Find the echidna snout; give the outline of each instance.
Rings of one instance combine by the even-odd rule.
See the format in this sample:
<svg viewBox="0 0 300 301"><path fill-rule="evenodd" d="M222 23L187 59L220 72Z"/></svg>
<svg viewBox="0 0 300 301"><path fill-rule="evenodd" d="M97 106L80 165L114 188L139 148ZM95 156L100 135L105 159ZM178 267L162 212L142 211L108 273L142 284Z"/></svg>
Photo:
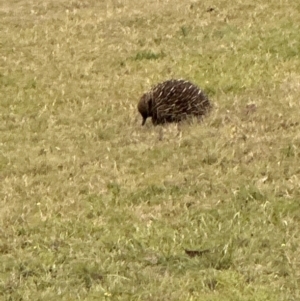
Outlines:
<svg viewBox="0 0 300 301"><path fill-rule="evenodd" d="M208 112L211 107L210 101L202 90L192 83L188 81L182 80L171 79L157 85L142 96L138 104L138 109L143 118L142 125L144 125L148 117L152 117L152 122L154 125L161 124L168 122L178 122L188 117L186 116L192 115L200 118Z"/></svg>
<svg viewBox="0 0 300 301"><path fill-rule="evenodd" d="M147 118L152 116L151 107L151 97L147 93L143 95L138 104L138 110L142 116L143 117L142 126L145 124Z"/></svg>

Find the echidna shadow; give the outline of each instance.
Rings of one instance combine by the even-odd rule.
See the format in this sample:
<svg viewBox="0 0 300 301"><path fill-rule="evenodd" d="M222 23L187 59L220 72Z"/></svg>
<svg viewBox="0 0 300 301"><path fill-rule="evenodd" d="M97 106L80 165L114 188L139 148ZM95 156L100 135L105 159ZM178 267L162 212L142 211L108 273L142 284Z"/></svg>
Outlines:
<svg viewBox="0 0 300 301"><path fill-rule="evenodd" d="M179 122L186 119L191 115L200 119L209 112L212 107L211 103L206 94L197 86L189 81L181 79L172 79L160 83L142 96L138 104L138 110L143 118L142 125L144 125L148 117L152 117L152 123L155 125L174 122Z"/></svg>

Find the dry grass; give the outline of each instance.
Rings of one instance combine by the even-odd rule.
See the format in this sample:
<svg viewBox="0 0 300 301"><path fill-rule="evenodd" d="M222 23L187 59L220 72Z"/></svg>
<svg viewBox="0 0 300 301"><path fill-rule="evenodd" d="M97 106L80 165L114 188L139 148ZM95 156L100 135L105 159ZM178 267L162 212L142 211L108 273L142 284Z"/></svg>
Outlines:
<svg viewBox="0 0 300 301"><path fill-rule="evenodd" d="M121 0L111 1L21 0L0 3L0 199L0 300L150 300L299 300L300 265L299 260L300 192L300 158L299 105L300 71L299 4L295 1L230 1L153 1ZM139 97L155 83L172 77L186 78L193 81L206 91L214 104L214 112L201 124L188 124L153 127L149 120L143 128L136 107Z"/></svg>

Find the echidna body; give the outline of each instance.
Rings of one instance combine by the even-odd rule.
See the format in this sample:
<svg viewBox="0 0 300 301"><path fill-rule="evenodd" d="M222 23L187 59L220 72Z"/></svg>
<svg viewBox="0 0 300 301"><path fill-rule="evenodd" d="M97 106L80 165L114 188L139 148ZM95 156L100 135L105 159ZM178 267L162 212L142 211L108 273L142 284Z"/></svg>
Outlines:
<svg viewBox="0 0 300 301"><path fill-rule="evenodd" d="M164 82L160 83L151 90L142 96L138 104L138 109L143 118L142 126L144 125L148 117L152 117L152 121L154 125L161 124L168 122L178 122L187 118L187 116L191 116L202 117L211 107L210 101L203 91L189 81L172 79Z"/></svg>

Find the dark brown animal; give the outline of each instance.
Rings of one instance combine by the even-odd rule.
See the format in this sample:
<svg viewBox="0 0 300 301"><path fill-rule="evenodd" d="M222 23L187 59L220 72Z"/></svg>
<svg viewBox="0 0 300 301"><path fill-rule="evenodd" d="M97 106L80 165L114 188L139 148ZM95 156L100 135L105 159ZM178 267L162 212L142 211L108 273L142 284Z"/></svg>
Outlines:
<svg viewBox="0 0 300 301"><path fill-rule="evenodd" d="M200 118L207 113L211 106L210 101L203 91L191 82L183 80L173 79L160 83L142 96L138 104L138 110L143 118L142 125L144 125L148 117L152 117L152 123L155 125L170 122L178 122L185 119L189 116L194 116Z"/></svg>

